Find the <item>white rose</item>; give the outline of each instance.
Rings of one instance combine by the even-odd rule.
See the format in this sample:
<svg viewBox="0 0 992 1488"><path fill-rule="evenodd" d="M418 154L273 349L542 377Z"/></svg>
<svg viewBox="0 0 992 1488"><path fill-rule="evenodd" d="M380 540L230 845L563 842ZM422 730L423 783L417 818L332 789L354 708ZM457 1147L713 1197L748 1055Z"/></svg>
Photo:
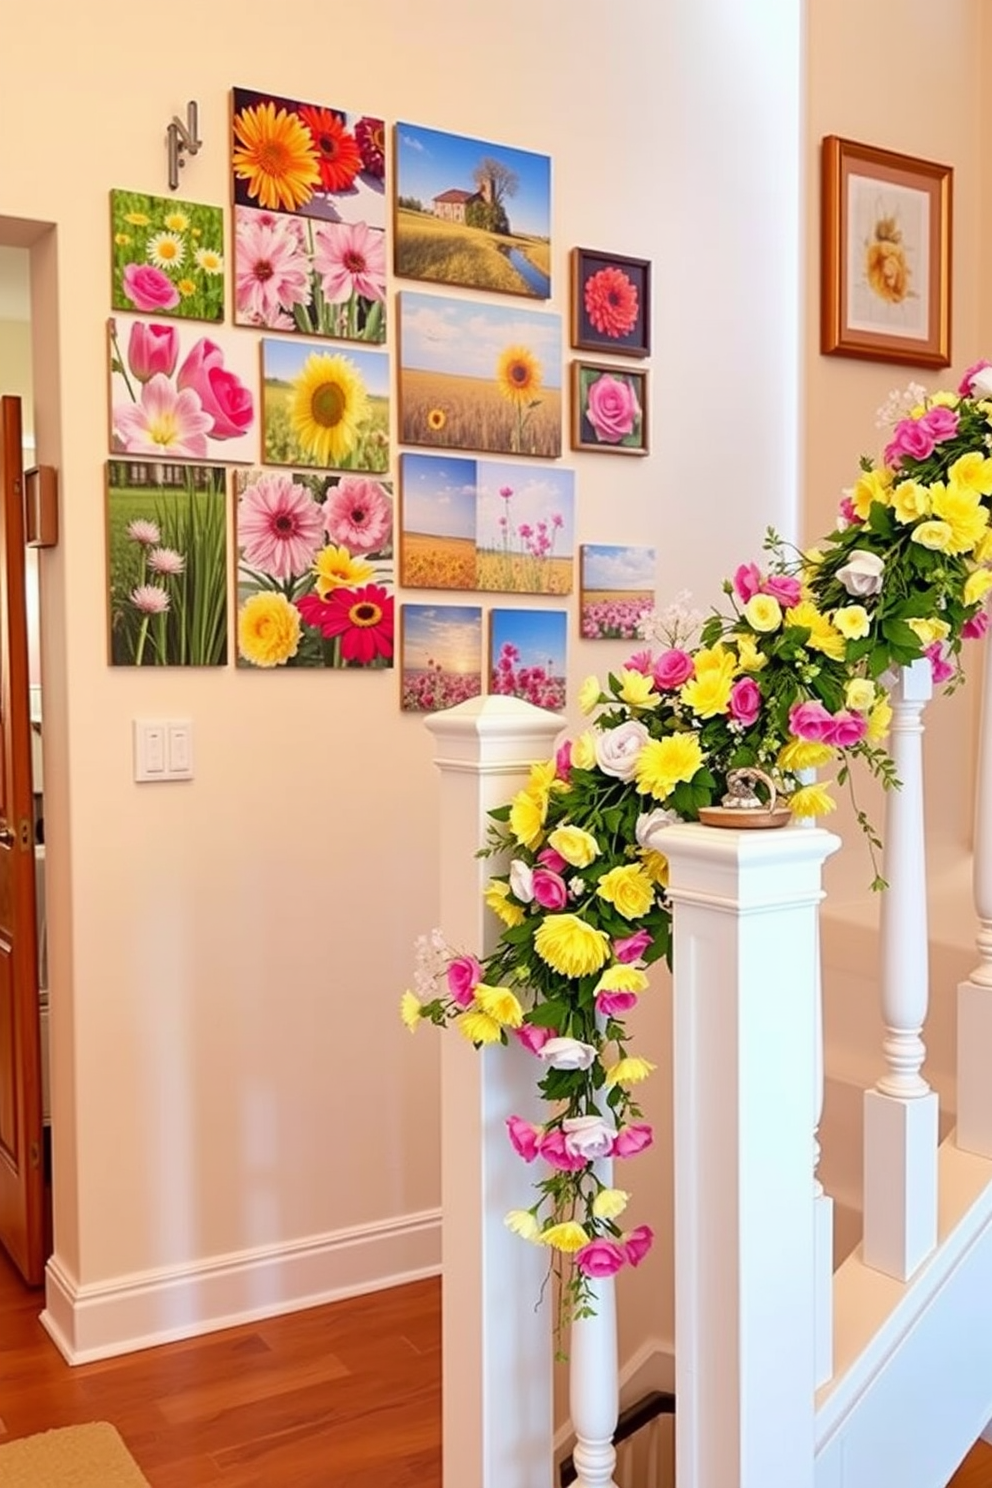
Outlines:
<svg viewBox="0 0 992 1488"><path fill-rule="evenodd" d="M592 1065L598 1053L594 1047L570 1037L555 1037L546 1041L539 1052L539 1057L553 1068L561 1070L586 1070Z"/></svg>
<svg viewBox="0 0 992 1488"><path fill-rule="evenodd" d="M533 899L533 873L531 868L521 860L513 860L510 865L509 874L509 883L512 892L517 899L524 903L530 903Z"/></svg>
<svg viewBox="0 0 992 1488"><path fill-rule="evenodd" d="M976 399L992 397L992 367L985 367L971 376L971 396Z"/></svg>
<svg viewBox="0 0 992 1488"><path fill-rule="evenodd" d="M642 813L638 816L635 826L635 836L638 846L646 850L651 850L653 845L651 840L655 832L682 820L677 812L659 807L648 812Z"/></svg>
<svg viewBox="0 0 992 1488"><path fill-rule="evenodd" d="M648 730L644 724L637 720L628 720L614 729L608 729L596 735L595 740L596 762L602 772L627 783L634 778L638 756L650 737Z"/></svg>
<svg viewBox="0 0 992 1488"><path fill-rule="evenodd" d="M614 1126L599 1115L564 1118L562 1128L565 1135L564 1143L566 1152L571 1156L584 1158L590 1160L610 1155L617 1134Z"/></svg>
<svg viewBox="0 0 992 1488"><path fill-rule="evenodd" d="M860 597L876 594L881 590L885 565L884 560L878 555L867 550L856 549L851 552L848 562L836 571L836 576L849 595Z"/></svg>

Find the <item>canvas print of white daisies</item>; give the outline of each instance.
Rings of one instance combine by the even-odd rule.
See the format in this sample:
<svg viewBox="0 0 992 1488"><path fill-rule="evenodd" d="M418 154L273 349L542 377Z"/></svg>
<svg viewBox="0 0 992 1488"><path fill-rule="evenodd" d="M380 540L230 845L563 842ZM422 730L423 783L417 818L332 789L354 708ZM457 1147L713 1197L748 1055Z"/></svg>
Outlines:
<svg viewBox="0 0 992 1488"><path fill-rule="evenodd" d="M217 322L224 319L223 211L219 207L121 190L110 191L112 244L112 306L120 310Z"/></svg>

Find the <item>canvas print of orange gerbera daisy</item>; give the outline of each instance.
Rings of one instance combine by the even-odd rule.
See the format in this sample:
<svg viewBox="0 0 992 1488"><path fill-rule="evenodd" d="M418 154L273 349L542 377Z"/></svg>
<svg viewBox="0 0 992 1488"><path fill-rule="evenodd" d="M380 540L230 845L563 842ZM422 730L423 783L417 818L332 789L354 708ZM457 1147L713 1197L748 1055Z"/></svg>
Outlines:
<svg viewBox="0 0 992 1488"><path fill-rule="evenodd" d="M571 256L571 343L574 348L615 353L635 357L646 357L650 351L650 261L575 247Z"/></svg>
<svg viewBox="0 0 992 1488"><path fill-rule="evenodd" d="M382 232L385 228L385 124L380 118L237 88L232 90L232 167L235 205L268 213L291 213L339 224L358 224Z"/></svg>

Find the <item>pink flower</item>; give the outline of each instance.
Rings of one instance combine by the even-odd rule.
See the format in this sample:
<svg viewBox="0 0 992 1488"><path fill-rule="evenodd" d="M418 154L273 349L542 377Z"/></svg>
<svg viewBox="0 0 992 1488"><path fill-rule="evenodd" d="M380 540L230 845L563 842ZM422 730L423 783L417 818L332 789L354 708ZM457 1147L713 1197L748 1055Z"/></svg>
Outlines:
<svg viewBox="0 0 992 1488"><path fill-rule="evenodd" d="M981 639L989 629L989 616L987 610L979 610L976 614L964 622L961 629L961 636L966 639Z"/></svg>
<svg viewBox="0 0 992 1488"><path fill-rule="evenodd" d="M153 266L130 263L124 267L122 279L123 294L134 304L136 309L143 312L173 309L179 302L180 296L175 286L165 273Z"/></svg>
<svg viewBox="0 0 992 1488"><path fill-rule="evenodd" d="M448 965L446 975L449 992L459 1006L466 1008L473 1002L475 988L484 979L481 965L473 955L463 955L453 959Z"/></svg>
<svg viewBox="0 0 992 1488"><path fill-rule="evenodd" d="M649 1225L640 1225L633 1230L621 1237L620 1243L624 1248L626 1260L632 1267L637 1267L647 1254L653 1243L653 1232Z"/></svg>
<svg viewBox="0 0 992 1488"><path fill-rule="evenodd" d="M791 608L799 602L801 595L801 583L795 576L780 574L769 576L763 583L762 592L776 598L785 610Z"/></svg>
<svg viewBox="0 0 992 1488"><path fill-rule="evenodd" d="M735 572L733 583L734 589L741 602L745 604L761 590L761 574L756 564L741 564Z"/></svg>
<svg viewBox="0 0 992 1488"><path fill-rule="evenodd" d="M543 1133L537 1140L537 1151L540 1156L558 1171L576 1172L585 1167L587 1163L587 1158L568 1152L566 1145L566 1137L561 1128L557 1127Z"/></svg>
<svg viewBox="0 0 992 1488"><path fill-rule="evenodd" d="M565 881L560 875L545 868L538 868L533 871L532 880L533 899L543 909L550 911L558 911L564 908L568 900L568 893Z"/></svg>
<svg viewBox="0 0 992 1488"><path fill-rule="evenodd" d="M809 742L826 742L833 727L834 719L822 703L814 700L793 704L789 714L789 727L793 735Z"/></svg>
<svg viewBox="0 0 992 1488"><path fill-rule="evenodd" d="M309 573L323 538L323 512L307 488L294 482L289 474L267 472L258 476L243 492L237 508L237 531L244 566L283 581Z"/></svg>
<svg viewBox="0 0 992 1488"><path fill-rule="evenodd" d="M605 991L597 994L595 1000L596 1010L604 1016L611 1017L622 1015L630 1011L637 1003L637 995L632 992L613 992Z"/></svg>
<svg viewBox="0 0 992 1488"><path fill-rule="evenodd" d="M898 468L904 457L908 456L916 460L923 460L929 457L936 444L952 437L956 433L959 421L957 413L952 410L939 406L931 409L919 419L903 419L896 426L893 439L884 451L884 463L892 468Z"/></svg>
<svg viewBox="0 0 992 1488"><path fill-rule="evenodd" d="M643 650L635 653L627 659L624 665L627 670L636 671L643 675L651 674L654 663L653 653L649 650Z"/></svg>
<svg viewBox="0 0 992 1488"><path fill-rule="evenodd" d="M168 593L159 586L152 584L145 584L134 588L130 594L130 599L133 605L142 613L147 615L166 613L170 607L170 598Z"/></svg>
<svg viewBox="0 0 992 1488"><path fill-rule="evenodd" d="M929 659L930 663L933 683L939 685L949 681L954 674L954 668L947 659L943 648L940 642L935 642L926 647L923 654Z"/></svg>
<svg viewBox="0 0 992 1488"><path fill-rule="evenodd" d="M638 1122L624 1127L618 1132L613 1144L613 1156L620 1158L632 1157L647 1149L653 1142L653 1129L648 1123Z"/></svg>
<svg viewBox="0 0 992 1488"><path fill-rule="evenodd" d="M147 568L153 573L169 576L178 576L184 572L186 560L184 555L173 549L165 547L152 547L146 555Z"/></svg>
<svg viewBox="0 0 992 1488"><path fill-rule="evenodd" d="M991 365L988 359L983 358L967 368L958 387L959 394L966 396L971 396L973 391L972 383L975 376L980 372Z"/></svg>
<svg viewBox="0 0 992 1488"><path fill-rule="evenodd" d="M506 1123L510 1140L516 1152L528 1163L534 1160L538 1154L538 1140L540 1133L539 1128L514 1115L507 1118Z"/></svg>
<svg viewBox="0 0 992 1488"><path fill-rule="evenodd" d="M561 873L568 866L565 859L554 849L546 846L538 855L538 862L553 873Z"/></svg>
<svg viewBox="0 0 992 1488"><path fill-rule="evenodd" d="M595 1278L603 1278L615 1275L627 1261L626 1251L617 1242L605 1239L596 1239L581 1248L575 1255L576 1266L586 1275Z"/></svg>
<svg viewBox="0 0 992 1488"><path fill-rule="evenodd" d="M833 716L831 729L824 735L823 743L841 748L848 748L858 743L865 737L867 730L867 720L864 715L843 709Z"/></svg>
<svg viewBox="0 0 992 1488"><path fill-rule="evenodd" d="M508 486L504 486L498 489L500 497L507 501L513 496L513 488Z"/></svg>
<svg viewBox="0 0 992 1488"><path fill-rule="evenodd" d="M839 505L839 512L842 519L849 525L855 525L862 523L862 518L857 512L853 504L853 500L849 495L845 495L842 499Z"/></svg>
<svg viewBox="0 0 992 1488"><path fill-rule="evenodd" d="M211 416L212 424L207 436L219 441L243 436L254 422L254 400L252 394L237 376L223 367L223 350L206 336L196 342L179 369L176 383L180 390L190 390L196 393L205 413Z"/></svg>
<svg viewBox="0 0 992 1488"><path fill-rule="evenodd" d="M959 416L956 411L946 407L940 405L930 408L920 421L937 444L953 437L957 433L959 422Z"/></svg>
<svg viewBox="0 0 992 1488"><path fill-rule="evenodd" d="M612 943L612 948L615 959L619 962L628 964L641 958L653 943L653 938L647 930L642 929L629 936L615 939Z"/></svg>
<svg viewBox="0 0 992 1488"><path fill-rule="evenodd" d="M672 690L679 687L694 675L694 663L692 657L682 649L672 648L660 654L653 667L653 675L656 686L661 690Z"/></svg>
<svg viewBox="0 0 992 1488"><path fill-rule="evenodd" d="M589 386L587 400L586 417L598 440L603 443L618 444L632 432L641 415L641 410L633 387L621 378L604 373Z"/></svg>
<svg viewBox="0 0 992 1488"><path fill-rule="evenodd" d="M734 684L731 691L729 706L730 715L746 727L752 725L758 716L761 706L761 696L759 688L751 677L741 677Z"/></svg>
<svg viewBox="0 0 992 1488"><path fill-rule="evenodd" d="M246 208L236 207L236 220L234 282L236 308L239 317L250 323L277 329L293 305L308 305L311 297L309 263L297 233L284 224L296 222Z"/></svg>
<svg viewBox="0 0 992 1488"><path fill-rule="evenodd" d="M329 491L324 509L326 529L332 542L346 547L353 553L369 553L381 550L388 545L392 531L392 507L389 498L380 482L372 478L356 475L343 475L336 487Z"/></svg>
<svg viewBox="0 0 992 1488"><path fill-rule="evenodd" d="M572 745L571 741L566 739L556 752L556 778L567 781L571 771L571 753ZM560 856L554 853L554 857ZM539 860L543 861L543 855Z"/></svg>
<svg viewBox="0 0 992 1488"><path fill-rule="evenodd" d="M175 370L180 342L175 327L138 320L132 324L128 344L127 358L129 367L135 378L144 383L158 372L170 378Z"/></svg>
<svg viewBox="0 0 992 1488"><path fill-rule="evenodd" d="M201 458L207 455L206 437L211 424L211 417L203 411L195 393L187 390L177 392L165 374L157 373L141 387L140 402L116 405L113 412L114 447L130 454Z"/></svg>
<svg viewBox="0 0 992 1488"><path fill-rule="evenodd" d="M531 1053L538 1054L549 1040L558 1036L556 1030L551 1028L539 1027L532 1024L525 1023L520 1027L511 1031L521 1045L528 1049Z"/></svg>
<svg viewBox="0 0 992 1488"><path fill-rule="evenodd" d="M384 231L370 227L364 222L350 224L340 223L323 225L317 229L314 267L321 276L324 297L331 303L343 303L356 294L370 301L385 302L386 261Z"/></svg>

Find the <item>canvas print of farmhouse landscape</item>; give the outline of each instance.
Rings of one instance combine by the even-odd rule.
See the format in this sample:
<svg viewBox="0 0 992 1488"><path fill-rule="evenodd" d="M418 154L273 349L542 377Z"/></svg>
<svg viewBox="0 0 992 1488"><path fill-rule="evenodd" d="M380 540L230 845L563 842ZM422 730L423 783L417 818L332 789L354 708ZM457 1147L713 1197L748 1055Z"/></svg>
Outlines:
<svg viewBox="0 0 992 1488"><path fill-rule="evenodd" d="M395 273L404 277L546 299L550 297L550 157L402 123L396 126Z"/></svg>

